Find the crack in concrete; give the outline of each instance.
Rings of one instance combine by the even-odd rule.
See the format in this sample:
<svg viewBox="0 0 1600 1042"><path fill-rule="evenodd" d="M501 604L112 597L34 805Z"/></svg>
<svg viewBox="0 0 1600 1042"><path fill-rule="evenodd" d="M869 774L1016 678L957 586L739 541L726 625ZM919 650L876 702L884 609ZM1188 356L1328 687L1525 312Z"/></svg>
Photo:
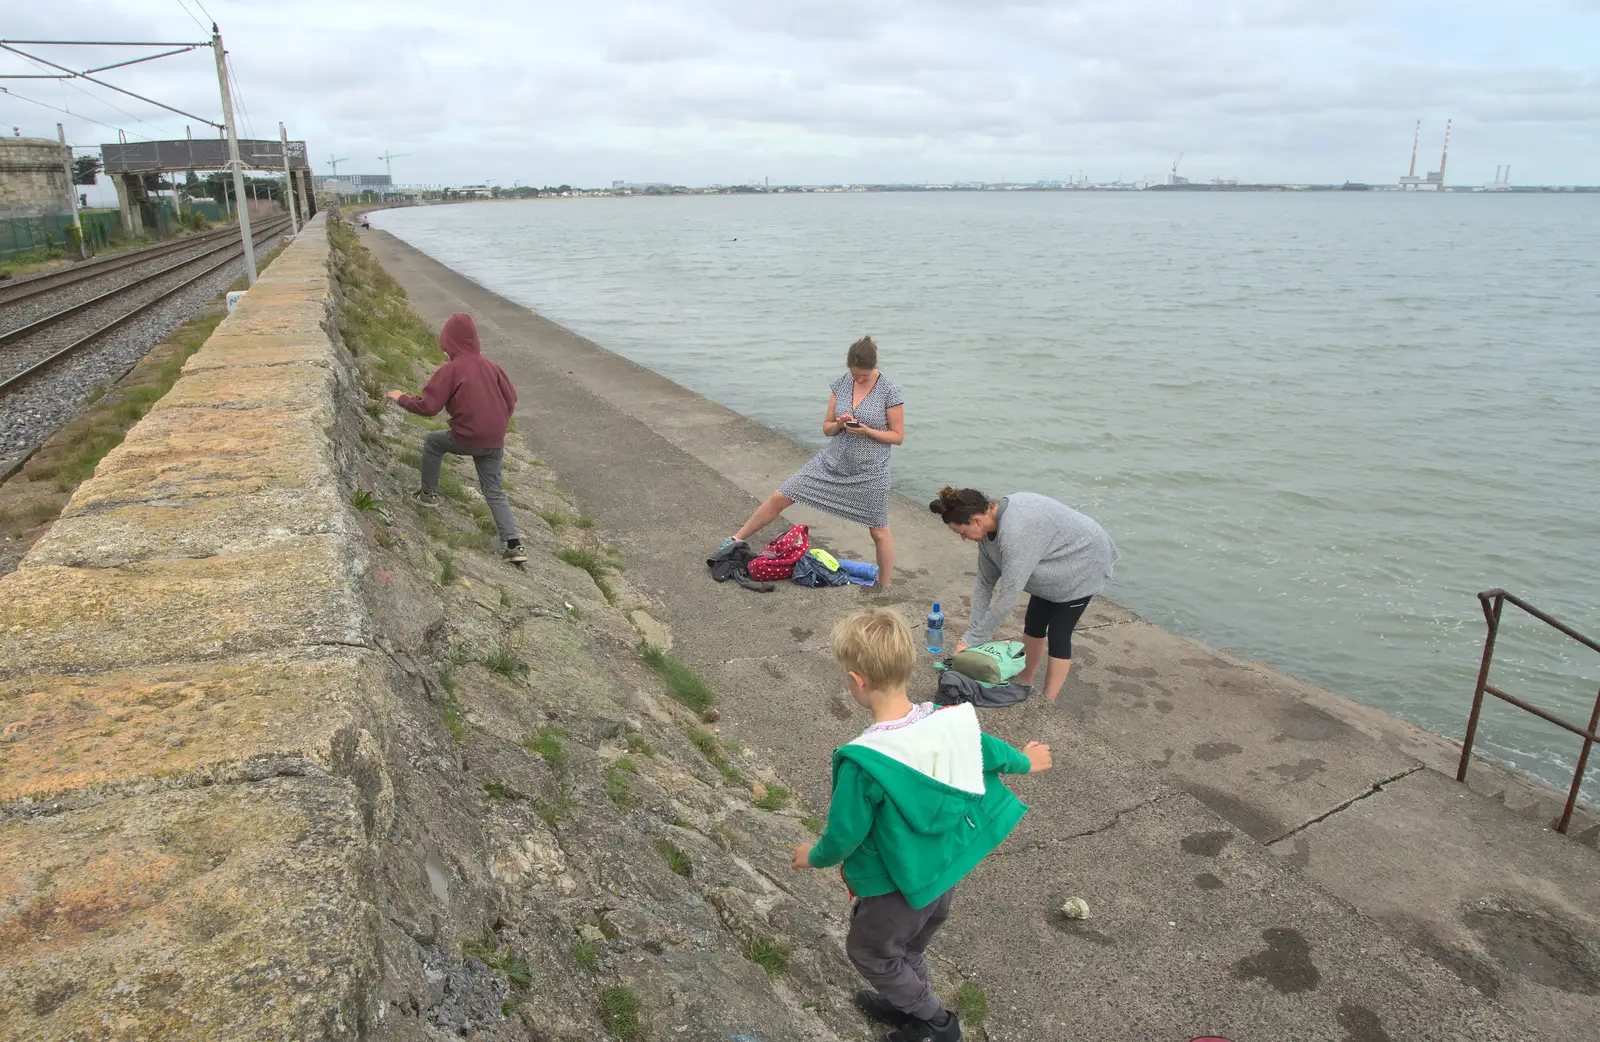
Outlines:
<svg viewBox="0 0 1600 1042"><path fill-rule="evenodd" d="M1167 792L1115 811L1111 817L1099 825L1062 836L1034 843L1028 846L999 851L990 855L990 859L1013 856L1024 851L1035 851L1069 843L1075 840L1107 832L1119 825L1124 817L1162 802L1181 794L1175 792Z"/></svg>
<svg viewBox="0 0 1600 1042"><path fill-rule="evenodd" d="M1352 806L1384 790L1386 786L1425 769L1427 764L1418 763L1411 768L1380 780L1372 784L1368 790L1299 825L1268 841L1264 845L1270 847L1338 814Z"/></svg>

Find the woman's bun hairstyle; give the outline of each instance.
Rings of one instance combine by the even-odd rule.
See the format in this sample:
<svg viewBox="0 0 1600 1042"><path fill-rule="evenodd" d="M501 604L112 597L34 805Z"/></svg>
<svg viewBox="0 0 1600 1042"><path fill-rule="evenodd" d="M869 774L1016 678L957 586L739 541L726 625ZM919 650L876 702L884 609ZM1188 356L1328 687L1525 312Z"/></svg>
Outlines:
<svg viewBox="0 0 1600 1042"><path fill-rule="evenodd" d="M929 503L930 512L941 517L947 525L964 525L989 508L990 502L984 494L974 489L967 488L961 489L947 486L941 489L938 497Z"/></svg>

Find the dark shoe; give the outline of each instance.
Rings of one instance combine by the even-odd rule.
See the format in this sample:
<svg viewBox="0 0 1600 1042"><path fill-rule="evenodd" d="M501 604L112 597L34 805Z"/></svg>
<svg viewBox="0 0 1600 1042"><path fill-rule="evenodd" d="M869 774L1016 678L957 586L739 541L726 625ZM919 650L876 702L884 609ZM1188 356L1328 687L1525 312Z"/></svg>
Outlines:
<svg viewBox="0 0 1600 1042"><path fill-rule="evenodd" d="M523 547L520 542L516 542L507 545L503 553L503 557L507 562L515 564L521 564L526 562L528 558Z"/></svg>
<svg viewBox="0 0 1600 1042"><path fill-rule="evenodd" d="M440 504L441 500L438 493L419 490L411 494L412 499L421 506L429 508L437 508Z"/></svg>
<svg viewBox="0 0 1600 1042"><path fill-rule="evenodd" d="M864 989L855 992L854 1003L858 1010L870 1019L894 1027L901 1027L911 1023L912 1019L908 1014L894 1006L876 990Z"/></svg>
<svg viewBox="0 0 1600 1042"><path fill-rule="evenodd" d="M883 1042L959 1042L963 1038L957 1016L952 1012L947 1010L944 1014L944 1021L938 1024L913 1018L908 1024L886 1034L883 1038Z"/></svg>

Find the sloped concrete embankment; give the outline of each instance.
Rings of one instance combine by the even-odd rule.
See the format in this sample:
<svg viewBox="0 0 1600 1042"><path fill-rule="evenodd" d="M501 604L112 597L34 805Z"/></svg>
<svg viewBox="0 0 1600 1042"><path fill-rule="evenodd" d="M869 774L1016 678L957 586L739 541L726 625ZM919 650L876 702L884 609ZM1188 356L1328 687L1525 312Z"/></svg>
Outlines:
<svg viewBox="0 0 1600 1042"><path fill-rule="evenodd" d="M0 1039L693 1038L829 1039L860 1036L864 1026L840 1005L854 977L839 952L844 906L835 881L787 871L787 848L816 826L774 775L703 723L705 693L663 656L640 656L640 627L661 645L671 637L540 463L513 449L507 471L532 558L525 572L499 563L483 526L484 505L447 472L451 502L437 514L403 505L421 425L381 406L373 393L401 367L394 349L351 357L335 331L403 303L329 279L329 230L318 221L305 231L186 366L182 378L75 494L61 519L0 589Z"/></svg>

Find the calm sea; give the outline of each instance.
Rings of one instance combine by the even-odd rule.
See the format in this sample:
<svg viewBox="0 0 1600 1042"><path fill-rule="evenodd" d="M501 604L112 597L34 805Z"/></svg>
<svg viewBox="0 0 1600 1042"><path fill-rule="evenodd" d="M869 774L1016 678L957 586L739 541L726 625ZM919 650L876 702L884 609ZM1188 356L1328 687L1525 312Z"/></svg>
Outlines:
<svg viewBox="0 0 1600 1042"><path fill-rule="evenodd" d="M800 441L819 443L818 419L849 342L870 331L907 396L907 442L893 457L897 487L917 499L945 483L1050 494L1098 518L1124 553L1110 595L1162 626L1235 651L1459 739L1470 701L1484 629L1475 591L1501 585L1595 636L1600 622L1600 197L986 193L639 198L419 208L374 214L373 221L490 288ZM1554 636L1509 608L1495 664L1499 685L1584 722L1600 685L1600 654ZM1507 706L1487 709L1482 748L1565 786L1578 750L1575 738Z"/></svg>

